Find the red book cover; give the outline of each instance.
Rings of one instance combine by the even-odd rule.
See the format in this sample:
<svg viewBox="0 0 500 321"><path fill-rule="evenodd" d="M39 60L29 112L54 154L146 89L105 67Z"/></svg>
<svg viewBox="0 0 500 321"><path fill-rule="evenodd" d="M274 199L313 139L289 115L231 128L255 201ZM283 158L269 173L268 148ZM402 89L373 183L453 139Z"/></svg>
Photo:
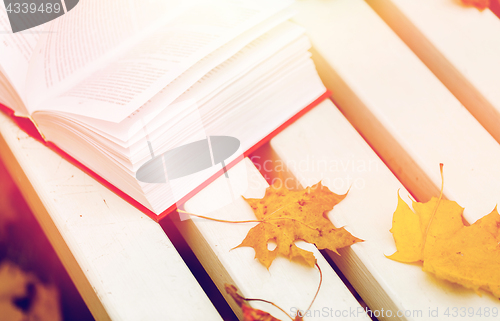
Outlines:
<svg viewBox="0 0 500 321"><path fill-rule="evenodd" d="M223 169L220 170L177 202L161 213L157 214L153 212L113 185L87 167L82 164L51 142L45 141L30 118L15 116L13 111L0 103L0 110L8 114L17 124L25 132L32 137L43 143L71 163L95 179L135 207L153 219L158 222L172 212L176 210L178 204L184 203L224 173ZM324 100L329 97L331 93L327 91L284 123L254 145L233 161L225 166L226 170L231 168L244 158L248 156L275 136L299 118Z"/></svg>

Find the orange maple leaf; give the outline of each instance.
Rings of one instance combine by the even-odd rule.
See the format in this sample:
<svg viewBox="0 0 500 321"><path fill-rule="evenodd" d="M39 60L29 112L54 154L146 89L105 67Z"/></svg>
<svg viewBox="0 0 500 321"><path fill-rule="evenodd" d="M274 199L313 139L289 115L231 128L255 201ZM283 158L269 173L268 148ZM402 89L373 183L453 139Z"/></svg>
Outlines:
<svg viewBox="0 0 500 321"><path fill-rule="evenodd" d="M337 249L351 245L362 240L353 236L343 228L336 228L327 217L327 213L347 195L338 195L332 192L320 183L299 191L291 191L283 186L279 187L272 185L267 188L265 195L262 199L244 199L252 208L260 223L249 231L246 237L238 247L252 247L255 251L255 256L267 269L279 253L290 259L302 259L307 265L314 267L316 260L313 253L299 248L293 243L297 240L302 240L316 245L318 249L328 249L338 254ZM277 247L273 250L267 249L269 240L274 240Z"/></svg>
<svg viewBox="0 0 500 321"><path fill-rule="evenodd" d="M456 202L442 199L442 195L438 198L433 198L427 203L413 202L413 210L398 196L398 205L393 217L393 223L391 231L395 240L397 251L388 258L407 263L423 261L423 271L433 273L438 277L474 290L478 293L479 289L484 289L500 299L500 216L496 208L489 214L469 226L464 225L463 210Z"/></svg>

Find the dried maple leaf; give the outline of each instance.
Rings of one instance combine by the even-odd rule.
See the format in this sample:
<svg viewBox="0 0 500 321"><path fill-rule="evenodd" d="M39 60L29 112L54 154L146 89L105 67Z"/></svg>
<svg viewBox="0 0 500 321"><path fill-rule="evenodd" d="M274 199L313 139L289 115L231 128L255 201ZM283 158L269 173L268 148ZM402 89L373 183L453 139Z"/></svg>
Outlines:
<svg viewBox="0 0 500 321"><path fill-rule="evenodd" d="M460 284L477 292L482 289L490 292L500 299L500 216L496 208L489 214L469 226L464 225L463 210L456 202L433 197L428 203L413 202L413 211L398 195L398 205L393 217L393 225L391 231L395 240L397 251L388 258L404 263L423 261L423 271L433 273L439 278Z"/></svg>
<svg viewBox="0 0 500 321"><path fill-rule="evenodd" d="M265 300L255 299L247 299L238 294L235 286L231 285L225 284L225 290L235 301L242 309L243 313L243 321L282 321L274 317L270 314L261 310L255 309L249 306L245 301L256 301L256 300L265 302L269 303L278 308L285 314L287 313L273 303ZM294 321L301 321L304 319L301 317L296 315L295 319L291 319Z"/></svg>
<svg viewBox="0 0 500 321"><path fill-rule="evenodd" d="M243 320L246 321L280 321L279 319L275 318L270 314L266 312L256 309L253 308L246 304L244 304L241 306L243 313Z"/></svg>
<svg viewBox="0 0 500 321"><path fill-rule="evenodd" d="M473 6L479 9L479 10L483 10L489 7L490 5L490 1L488 0L461 0L463 4L469 6Z"/></svg>
<svg viewBox="0 0 500 321"><path fill-rule="evenodd" d="M225 284L225 290L235 301L242 309L243 313L243 321L281 321L275 318L270 314L261 310L255 309L251 307L246 303L246 299L239 295L235 286L231 285Z"/></svg>
<svg viewBox="0 0 500 321"><path fill-rule="evenodd" d="M293 243L297 240L302 240L316 245L318 249L328 249L337 253L337 249L351 245L362 240L355 237L343 228L336 228L327 217L327 213L347 195L338 195L332 192L320 183L300 191L291 191L283 186L279 187L272 185L267 188L265 195L262 199L244 199L252 208L260 223L249 231L246 237L238 247L252 247L255 251L255 256L267 269L279 253L290 259L302 259L311 267L315 266L316 259L312 253L299 248ZM277 247L273 250L267 249L269 240L274 240Z"/></svg>

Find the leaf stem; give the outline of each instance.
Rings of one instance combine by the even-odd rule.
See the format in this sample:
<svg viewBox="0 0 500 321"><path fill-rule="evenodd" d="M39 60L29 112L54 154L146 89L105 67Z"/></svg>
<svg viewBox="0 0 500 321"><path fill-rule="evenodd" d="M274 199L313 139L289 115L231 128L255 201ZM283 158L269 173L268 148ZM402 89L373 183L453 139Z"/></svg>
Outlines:
<svg viewBox="0 0 500 321"><path fill-rule="evenodd" d="M183 213L200 218L206 219L208 220L226 223L259 223L264 221L257 220L253 220L235 221L225 220L214 218L209 217L196 214L177 209L177 211Z"/></svg>
<svg viewBox="0 0 500 321"><path fill-rule="evenodd" d="M321 287L322 283L323 276L322 275L322 271L320 267L316 261L316 267L317 267L320 274L320 281L318 287L318 288L312 301L307 309L302 315L300 321L304 317L311 308L317 297ZM285 314L292 320L294 320L289 314L280 307L274 303L273 302L262 299L246 298L242 297L243 300L248 301L258 301L267 303L272 305L277 308Z"/></svg>
<svg viewBox="0 0 500 321"><path fill-rule="evenodd" d="M301 224L313 230L317 230L316 229L300 221L293 218L286 217L276 218L271 218L264 220L251 220L235 221L218 219L200 215L177 209L177 211L186 214L200 218L201 218L213 221L225 223L266 223L271 220L291 220Z"/></svg>
<svg viewBox="0 0 500 321"><path fill-rule="evenodd" d="M262 299L244 298L242 298L246 301L259 301L267 303L272 305L277 308L285 314L292 320L294 319L285 311L280 307L274 303L273 302Z"/></svg>
<svg viewBox="0 0 500 321"><path fill-rule="evenodd" d="M317 262L316 263L316 267L318 268L320 275L320 281L318 287L318 288L314 297L310 305L307 309L305 313L303 314L307 314L307 310L308 312L311 308L316 299L319 292L322 284L322 280L323 278L321 269Z"/></svg>

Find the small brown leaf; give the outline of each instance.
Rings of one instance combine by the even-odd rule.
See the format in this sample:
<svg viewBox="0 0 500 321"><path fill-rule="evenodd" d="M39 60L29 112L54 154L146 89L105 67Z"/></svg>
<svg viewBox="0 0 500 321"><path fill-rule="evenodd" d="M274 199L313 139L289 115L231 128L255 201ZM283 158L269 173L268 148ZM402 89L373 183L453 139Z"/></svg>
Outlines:
<svg viewBox="0 0 500 321"><path fill-rule="evenodd" d="M235 301L242 309L243 313L243 321L282 321L275 318L270 314L261 310L255 309L251 307L246 303L246 299L239 295L235 286L231 285L225 284L225 290Z"/></svg>

